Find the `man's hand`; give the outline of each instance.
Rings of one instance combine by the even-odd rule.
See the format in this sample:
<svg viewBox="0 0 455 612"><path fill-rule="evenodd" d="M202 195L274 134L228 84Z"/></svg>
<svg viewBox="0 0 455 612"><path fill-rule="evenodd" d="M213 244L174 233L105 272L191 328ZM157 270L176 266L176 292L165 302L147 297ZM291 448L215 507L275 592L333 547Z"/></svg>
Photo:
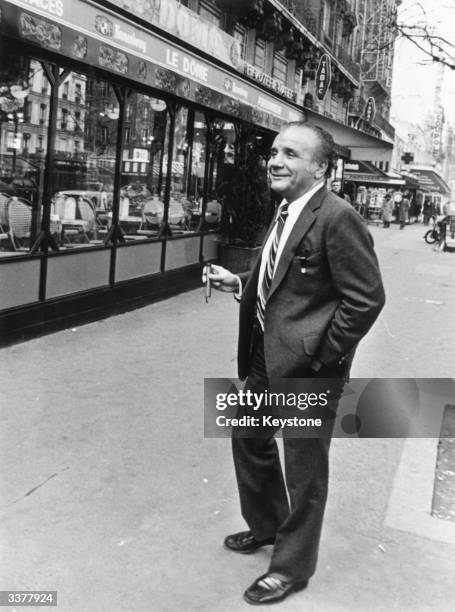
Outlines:
<svg viewBox="0 0 455 612"><path fill-rule="evenodd" d="M223 267L212 264L211 266L211 270L208 275L213 287L218 290L226 292L238 292L240 288L240 279ZM202 282L206 284L208 266L204 266L202 276Z"/></svg>

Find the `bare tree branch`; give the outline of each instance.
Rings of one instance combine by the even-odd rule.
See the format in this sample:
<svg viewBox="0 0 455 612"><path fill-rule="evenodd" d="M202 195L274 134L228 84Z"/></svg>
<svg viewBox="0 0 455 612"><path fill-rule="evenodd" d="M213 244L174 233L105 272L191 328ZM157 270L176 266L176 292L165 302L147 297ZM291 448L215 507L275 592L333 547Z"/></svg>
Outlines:
<svg viewBox="0 0 455 612"><path fill-rule="evenodd" d="M421 12L420 23L409 23L411 16L402 11L400 15L394 14L391 19L390 27L395 34L394 39L400 38L408 40L413 44L431 61L441 63L450 69L455 71L455 41L451 41L435 32L433 27L428 26L428 17L425 9L420 2L416 2L415 4L407 8L413 9L418 8ZM415 21L415 15L412 20Z"/></svg>

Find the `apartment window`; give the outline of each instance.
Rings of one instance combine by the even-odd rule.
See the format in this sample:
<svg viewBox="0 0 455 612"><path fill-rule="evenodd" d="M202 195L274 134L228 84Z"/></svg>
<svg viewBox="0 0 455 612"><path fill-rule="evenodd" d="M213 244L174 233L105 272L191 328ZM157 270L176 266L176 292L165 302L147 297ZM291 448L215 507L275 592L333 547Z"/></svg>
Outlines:
<svg viewBox="0 0 455 612"><path fill-rule="evenodd" d="M235 27L234 33L234 37L238 42L240 46L241 50L241 59L245 60L246 58L246 46L247 36L246 29L241 26L237 25Z"/></svg>
<svg viewBox="0 0 455 612"><path fill-rule="evenodd" d="M254 65L261 70L265 70L265 41L262 39L257 39L255 46L254 61Z"/></svg>
<svg viewBox="0 0 455 612"><path fill-rule="evenodd" d="M23 141L23 151L24 153L28 152L29 148L29 143L31 138L31 134L27 133L23 133L22 137Z"/></svg>
<svg viewBox="0 0 455 612"><path fill-rule="evenodd" d="M44 104L40 104L40 111L39 120L40 124L44 124L47 118L47 106Z"/></svg>
<svg viewBox="0 0 455 612"><path fill-rule="evenodd" d="M131 131L130 127L126 127L124 131L124 144L127 144L127 146L130 142Z"/></svg>
<svg viewBox="0 0 455 612"><path fill-rule="evenodd" d="M331 0L324 0L323 7L323 30L325 34L331 38L333 38L335 25L336 11L332 5Z"/></svg>
<svg viewBox="0 0 455 612"><path fill-rule="evenodd" d="M221 24L221 12L213 3L201 0L199 7L199 13L201 17L220 28Z"/></svg>
<svg viewBox="0 0 455 612"><path fill-rule="evenodd" d="M68 99L69 89L69 82L67 81L63 83L62 94L62 98L64 99Z"/></svg>
<svg viewBox="0 0 455 612"><path fill-rule="evenodd" d="M41 92L44 94L48 94L49 82L46 76L43 74L42 81Z"/></svg>
<svg viewBox="0 0 455 612"><path fill-rule="evenodd" d="M287 61L284 55L275 51L273 58L272 77L276 79L283 83L286 83L287 77Z"/></svg>
<svg viewBox="0 0 455 612"><path fill-rule="evenodd" d="M108 127L106 126L102 126L101 129L101 141L102 145L107 145L109 140L109 134Z"/></svg>
<svg viewBox="0 0 455 612"><path fill-rule="evenodd" d="M143 143L146 143L148 139L149 135L149 131L148 128L143 128L141 134L141 138Z"/></svg>
<svg viewBox="0 0 455 612"><path fill-rule="evenodd" d="M61 109L61 123L60 128L63 130L67 128L68 112L68 110L66 109Z"/></svg>
<svg viewBox="0 0 455 612"><path fill-rule="evenodd" d="M148 120L150 115L150 107L146 105L143 108L142 112L142 116L144 120Z"/></svg>
<svg viewBox="0 0 455 612"><path fill-rule="evenodd" d="M294 81L294 88L296 92L299 92L302 86L302 76L303 72L302 69L297 69L295 70Z"/></svg>
<svg viewBox="0 0 455 612"><path fill-rule="evenodd" d="M125 118L126 120L130 120L132 116L132 105L127 103L125 113Z"/></svg>
<svg viewBox="0 0 455 612"><path fill-rule="evenodd" d="M30 123L32 119L32 102L30 101L26 101L24 105L24 122L26 123Z"/></svg>
<svg viewBox="0 0 455 612"><path fill-rule="evenodd" d="M82 98L82 87L81 83L76 83L75 86L75 100L76 104L81 104Z"/></svg>

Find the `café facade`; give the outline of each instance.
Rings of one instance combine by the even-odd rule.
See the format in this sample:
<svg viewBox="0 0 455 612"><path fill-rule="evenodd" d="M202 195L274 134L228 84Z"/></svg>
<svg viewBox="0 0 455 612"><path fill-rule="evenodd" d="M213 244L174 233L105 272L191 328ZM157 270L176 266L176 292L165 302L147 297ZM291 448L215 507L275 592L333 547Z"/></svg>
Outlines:
<svg viewBox="0 0 455 612"><path fill-rule="evenodd" d="M217 260L222 209L217 190L243 150L251 146L266 150L283 123L308 118L323 125L336 123L301 108L294 89L242 62L242 42L177 2L61 0L0 0L0 283L0 336L3 344L134 307L197 286L203 262ZM350 157L349 140L369 149L382 142L345 126L337 126L340 155ZM392 145L382 143L389 153Z"/></svg>

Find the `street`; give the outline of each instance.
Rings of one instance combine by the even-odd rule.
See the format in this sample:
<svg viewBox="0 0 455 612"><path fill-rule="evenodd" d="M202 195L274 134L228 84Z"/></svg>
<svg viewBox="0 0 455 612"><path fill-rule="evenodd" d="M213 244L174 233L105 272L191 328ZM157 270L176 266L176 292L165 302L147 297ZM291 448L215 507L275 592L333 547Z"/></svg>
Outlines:
<svg viewBox="0 0 455 612"><path fill-rule="evenodd" d="M1 590L57 590L60 612L227 612L250 609L242 599L243 590L259 575L266 571L271 549L267 546L254 555L235 555L221 546L225 535L243 529L228 439L203 438L203 378L236 376L237 305L230 295L214 292L208 305L202 288L138 310L1 349L0 366L3 370L1 420ZM331 480L318 569L307 590L289 597L278 609L289 611L448 611L453 609L453 578L455 571L455 523L429 517L432 499L426 499L420 474L435 469L427 462L438 440L364 439L334 439L331 457ZM357 351L352 377L452 377L455 360L455 253L437 252L422 239L426 229L421 223L399 228L370 225L383 273L388 303ZM436 525L434 532L422 530L405 510L416 491L419 504L414 510Z"/></svg>

